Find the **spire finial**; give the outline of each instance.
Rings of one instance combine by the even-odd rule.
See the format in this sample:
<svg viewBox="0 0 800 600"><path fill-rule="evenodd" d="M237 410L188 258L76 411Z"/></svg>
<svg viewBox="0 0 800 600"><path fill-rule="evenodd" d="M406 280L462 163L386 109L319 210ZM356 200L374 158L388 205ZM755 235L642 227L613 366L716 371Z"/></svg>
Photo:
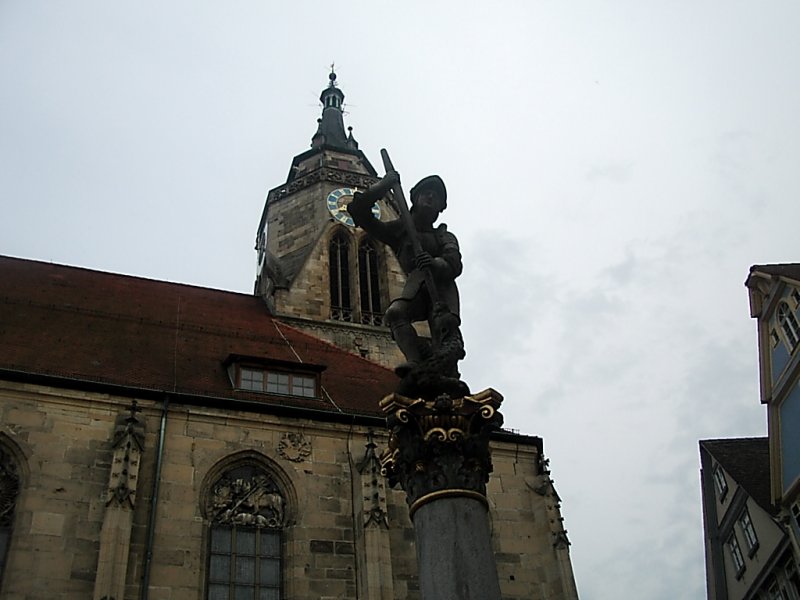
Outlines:
<svg viewBox="0 0 800 600"><path fill-rule="evenodd" d="M329 85L321 92L320 101L322 105L322 114L317 131L312 138L312 148L324 145L349 149L352 144L348 144L347 134L345 133L342 115L343 109L344 94L336 82L335 63L331 63L331 71L329 75Z"/></svg>

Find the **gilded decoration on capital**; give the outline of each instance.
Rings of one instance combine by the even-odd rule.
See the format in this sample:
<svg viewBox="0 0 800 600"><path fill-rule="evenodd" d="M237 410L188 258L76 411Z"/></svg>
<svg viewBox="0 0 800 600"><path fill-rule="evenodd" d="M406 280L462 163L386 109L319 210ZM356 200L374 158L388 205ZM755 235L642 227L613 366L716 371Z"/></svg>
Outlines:
<svg viewBox="0 0 800 600"><path fill-rule="evenodd" d="M435 400L413 399L394 393L384 398L379 405L387 415L387 423L391 432L389 443L380 460L383 474L388 477L392 486L398 483L407 492L409 506L419 506L424 498L433 495L463 495L471 497L485 497L485 486L492 468L488 447L490 433L502 425L502 416L498 411L503 397L491 388L474 395L454 399L444 394Z"/></svg>

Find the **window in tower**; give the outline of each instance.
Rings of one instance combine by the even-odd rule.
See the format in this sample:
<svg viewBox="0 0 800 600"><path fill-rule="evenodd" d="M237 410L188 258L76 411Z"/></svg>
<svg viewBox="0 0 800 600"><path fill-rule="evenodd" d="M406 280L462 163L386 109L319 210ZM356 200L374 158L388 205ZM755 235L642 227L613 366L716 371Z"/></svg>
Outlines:
<svg viewBox="0 0 800 600"><path fill-rule="evenodd" d="M364 240L359 247L359 278L361 319L362 323L372 325L381 325L382 319L379 281L378 258L376 248L370 240Z"/></svg>
<svg viewBox="0 0 800 600"><path fill-rule="evenodd" d="M787 302L783 301L778 306L778 321L784 333L790 349L794 350L800 342L800 325L791 310Z"/></svg>
<svg viewBox="0 0 800 600"><path fill-rule="evenodd" d="M344 233L338 232L332 237L329 247L329 271L330 289L331 319L343 321L352 321L352 308L350 296L349 242Z"/></svg>
<svg viewBox="0 0 800 600"><path fill-rule="evenodd" d="M206 510L209 522L207 577L207 600L237 600L241 598L256 600L280 600L282 596L282 530L285 524L285 499L271 475L263 468L254 464L244 464L230 469L221 475L211 487Z"/></svg>

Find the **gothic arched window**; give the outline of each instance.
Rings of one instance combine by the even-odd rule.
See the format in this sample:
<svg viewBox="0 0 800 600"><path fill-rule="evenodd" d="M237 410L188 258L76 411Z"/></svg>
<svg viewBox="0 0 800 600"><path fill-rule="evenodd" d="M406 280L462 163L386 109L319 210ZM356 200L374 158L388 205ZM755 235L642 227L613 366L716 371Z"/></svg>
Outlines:
<svg viewBox="0 0 800 600"><path fill-rule="evenodd" d="M786 302L781 302L778 306L778 321L785 335L790 348L792 350L797 347L800 342L800 326L795 316Z"/></svg>
<svg viewBox="0 0 800 600"><path fill-rule="evenodd" d="M371 241L365 240L360 244L358 253L359 267L359 279L361 318L363 324L380 325L382 317L379 282L378 258L375 246Z"/></svg>
<svg viewBox="0 0 800 600"><path fill-rule="evenodd" d="M331 318L335 320L352 321L352 309L350 297L349 241L342 232L337 232L331 239L329 247L329 270L330 290Z"/></svg>
<svg viewBox="0 0 800 600"><path fill-rule="evenodd" d="M11 537L13 521L20 484L19 472L16 461L10 453L0 446L0 584L2 584L3 574L5 569Z"/></svg>
<svg viewBox="0 0 800 600"><path fill-rule="evenodd" d="M257 464L247 463L227 469L211 486L207 498L206 513L210 526L208 555L207 600L280 600L282 596L282 530L286 522L285 499L271 475Z"/></svg>

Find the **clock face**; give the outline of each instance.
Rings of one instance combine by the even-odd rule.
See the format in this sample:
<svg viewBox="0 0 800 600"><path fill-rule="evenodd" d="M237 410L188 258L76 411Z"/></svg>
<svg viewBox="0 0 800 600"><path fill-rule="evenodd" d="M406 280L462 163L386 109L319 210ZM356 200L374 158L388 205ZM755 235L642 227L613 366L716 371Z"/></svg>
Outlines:
<svg viewBox="0 0 800 600"><path fill-rule="evenodd" d="M334 218L340 222L352 227L355 226L351 216L345 209L348 204L352 201L353 195L357 190L349 188L340 188L332 191L327 198L327 206L329 211ZM372 208L372 212L375 218L380 218L380 208L377 203Z"/></svg>

